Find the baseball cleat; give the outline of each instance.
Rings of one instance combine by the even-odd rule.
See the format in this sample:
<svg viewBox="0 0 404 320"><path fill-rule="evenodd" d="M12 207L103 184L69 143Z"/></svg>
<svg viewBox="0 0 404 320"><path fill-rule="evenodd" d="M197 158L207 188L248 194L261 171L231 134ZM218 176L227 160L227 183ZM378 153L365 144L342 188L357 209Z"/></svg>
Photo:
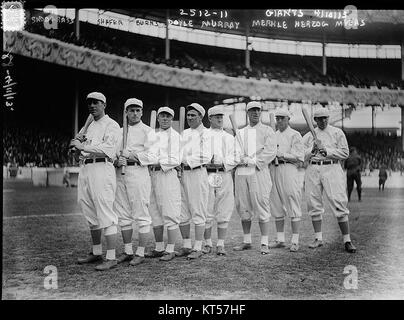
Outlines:
<svg viewBox="0 0 404 320"><path fill-rule="evenodd" d="M297 252L299 249L299 245L295 243L292 243L291 248L290 246L290 251L293 252Z"/></svg>
<svg viewBox="0 0 404 320"><path fill-rule="evenodd" d="M312 244L309 245L309 249L310 247L311 249L323 246L323 241L321 240L315 239Z"/></svg>
<svg viewBox="0 0 404 320"><path fill-rule="evenodd" d="M133 254L129 255L131 254L123 253L117 260L118 264L122 263L126 261L131 261L133 258Z"/></svg>
<svg viewBox="0 0 404 320"><path fill-rule="evenodd" d="M94 268L98 271L103 271L111 269L116 267L118 263L116 259L112 260L108 260L99 265L98 265Z"/></svg>
<svg viewBox="0 0 404 320"><path fill-rule="evenodd" d="M262 244L261 247L261 254L264 255L269 254L270 252L268 245Z"/></svg>
<svg viewBox="0 0 404 320"><path fill-rule="evenodd" d="M102 255L94 255L91 251L88 256L84 258L78 258L77 263L80 264L94 263L95 262L103 261Z"/></svg>
<svg viewBox="0 0 404 320"><path fill-rule="evenodd" d="M141 256L135 255L133 259L131 260L129 264L133 266L139 265L140 264L144 262L146 258L143 256Z"/></svg>
<svg viewBox="0 0 404 320"><path fill-rule="evenodd" d="M349 252L350 253L354 253L356 252L356 248L350 241L346 241L348 242L345 242L344 247L345 245L345 251Z"/></svg>
<svg viewBox="0 0 404 320"><path fill-rule="evenodd" d="M272 249L278 248L282 248L286 247L285 242L277 241L273 242L272 242L267 246Z"/></svg>
<svg viewBox="0 0 404 320"><path fill-rule="evenodd" d="M181 250L175 253L175 254L177 257L188 256L192 251L192 249L190 248L184 248L184 247L180 249Z"/></svg>
<svg viewBox="0 0 404 320"><path fill-rule="evenodd" d="M170 261L174 259L176 255L175 256L175 252L170 252L172 253L167 252L164 252L164 255L162 257L161 256L159 260L162 261Z"/></svg>
<svg viewBox="0 0 404 320"><path fill-rule="evenodd" d="M242 243L241 245L233 247L234 252L235 251L239 251L248 250L252 248L251 243Z"/></svg>
<svg viewBox="0 0 404 320"><path fill-rule="evenodd" d="M211 253L212 249L212 246L207 245L206 244L202 250L202 253L207 254Z"/></svg>
<svg viewBox="0 0 404 320"><path fill-rule="evenodd" d="M217 250L216 254L220 256L222 256L226 255L226 250L225 252L224 246L217 246Z"/></svg>
<svg viewBox="0 0 404 320"><path fill-rule="evenodd" d="M192 251L187 257L188 260L200 258L203 254L201 250L192 250Z"/></svg>
<svg viewBox="0 0 404 320"><path fill-rule="evenodd" d="M147 258L154 258L161 257L163 256L165 251L164 250L162 251L158 251L154 249L150 252L146 252L144 256Z"/></svg>

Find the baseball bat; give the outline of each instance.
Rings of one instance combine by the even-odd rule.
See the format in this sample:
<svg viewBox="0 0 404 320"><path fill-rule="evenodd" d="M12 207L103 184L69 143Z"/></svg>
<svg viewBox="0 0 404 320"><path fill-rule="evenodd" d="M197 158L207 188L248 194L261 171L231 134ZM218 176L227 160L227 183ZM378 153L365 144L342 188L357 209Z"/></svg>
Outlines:
<svg viewBox="0 0 404 320"><path fill-rule="evenodd" d="M235 132L236 139L237 139L243 151L244 155L247 154L246 149L245 151L245 146L241 137L234 114L230 114L229 116L231 124L232 124L233 131Z"/></svg>
<svg viewBox="0 0 404 320"><path fill-rule="evenodd" d="M181 107L180 109L179 118L179 128L180 134L184 131L185 123L185 107Z"/></svg>
<svg viewBox="0 0 404 320"><path fill-rule="evenodd" d="M127 140L128 126L127 119L126 108L124 108L123 115L123 136L121 150L121 156L123 151L126 148L127 144ZM121 175L125 175L125 166L122 166L121 171Z"/></svg>
<svg viewBox="0 0 404 320"><path fill-rule="evenodd" d="M270 113L270 126L274 131L275 133L276 131L276 123L274 113ZM279 164L278 158L276 156L274 160L275 166L278 166ZM279 147L279 145L276 146Z"/></svg>
<svg viewBox="0 0 404 320"><path fill-rule="evenodd" d="M83 130L82 134L85 135L87 132L89 125L93 122L94 118L91 113L88 117L83 128Z"/></svg>
<svg viewBox="0 0 404 320"><path fill-rule="evenodd" d="M314 129L313 122L312 124L311 118L307 110L303 106L302 108L302 112L307 124L312 134L315 142L316 141L318 140L317 137L316 133ZM319 152L324 156L326 155L322 152Z"/></svg>
<svg viewBox="0 0 404 320"><path fill-rule="evenodd" d="M314 139L317 140L317 137L314 128L311 118L311 117L308 112L303 106L302 108L302 112L306 122L309 128L311 133L312 133Z"/></svg>
<svg viewBox="0 0 404 320"><path fill-rule="evenodd" d="M156 122L157 114L156 110L152 110L151 112L150 123L150 127L153 129L157 128L156 127Z"/></svg>
<svg viewBox="0 0 404 320"><path fill-rule="evenodd" d="M94 118L91 113L89 115L86 120L84 127L78 132L80 133L84 136L86 135L88 128L92 122L93 122ZM74 147L70 149L71 154L74 154L76 150ZM75 163L76 163L77 160L72 161ZM73 159L75 159L74 156Z"/></svg>

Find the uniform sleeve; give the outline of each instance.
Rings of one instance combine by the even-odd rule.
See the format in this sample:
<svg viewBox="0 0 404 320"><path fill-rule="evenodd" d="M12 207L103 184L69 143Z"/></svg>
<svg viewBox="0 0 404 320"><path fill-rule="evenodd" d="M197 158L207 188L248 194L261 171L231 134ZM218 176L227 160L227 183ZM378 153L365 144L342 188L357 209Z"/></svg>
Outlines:
<svg viewBox="0 0 404 320"><path fill-rule="evenodd" d="M345 135L342 131L338 130L335 135L336 143L336 147L334 148L329 148L331 147L326 148L327 156L326 156L328 159L343 160L347 159L349 155L349 150L347 141Z"/></svg>
<svg viewBox="0 0 404 320"><path fill-rule="evenodd" d="M146 140L144 145L145 149L142 151L137 153L138 159L142 166L144 166L154 164L158 164L159 142L159 138L154 129L152 129L147 132L146 136Z"/></svg>
<svg viewBox="0 0 404 320"><path fill-rule="evenodd" d="M311 151L313 148L314 141L313 136L311 133L312 132L309 132L305 134L302 139L304 151L304 160L308 160L309 159L311 155Z"/></svg>
<svg viewBox="0 0 404 320"><path fill-rule="evenodd" d="M83 151L86 152L97 155L107 156L111 159L114 159L116 155L116 151L117 147L119 132L120 134L120 129L119 125L115 122L111 122L106 125L105 133L103 137L102 142L97 145L91 145L85 146Z"/></svg>
<svg viewBox="0 0 404 320"><path fill-rule="evenodd" d="M275 159L277 151L277 142L276 135L273 129L272 128L267 126L265 129L265 134L264 145L262 149L257 152L256 157L256 166L261 170L268 166L268 165L271 161Z"/></svg>
<svg viewBox="0 0 404 320"><path fill-rule="evenodd" d="M291 146L290 153L286 153L284 154L284 158L288 160L293 162L297 162L299 161L304 162L305 154L304 149L303 140L300 134L301 133L294 133L291 139Z"/></svg>

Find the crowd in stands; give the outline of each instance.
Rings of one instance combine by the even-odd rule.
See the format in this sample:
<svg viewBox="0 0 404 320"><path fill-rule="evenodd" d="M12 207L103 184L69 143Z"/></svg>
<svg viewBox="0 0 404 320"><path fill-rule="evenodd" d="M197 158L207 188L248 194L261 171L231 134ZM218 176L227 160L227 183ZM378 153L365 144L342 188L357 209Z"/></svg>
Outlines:
<svg viewBox="0 0 404 320"><path fill-rule="evenodd" d="M13 165L35 167L63 167L73 165L72 159L68 153L68 147L71 137L57 132L44 132L38 129L29 129L3 128L3 165L11 164ZM374 136L369 133L352 133L347 135L348 145L356 147L362 159L362 171L378 169L385 164L389 170L396 171L403 170L403 166L404 154L401 150L401 137L391 137L381 134Z"/></svg>
<svg viewBox="0 0 404 320"><path fill-rule="evenodd" d="M384 134L379 133L375 136L370 133L354 133L347 135L347 139L349 146L353 146L357 148L359 154L362 160L362 173L367 169L371 171L379 168L384 164L390 171L402 171L404 167L404 153L401 149L401 138L396 136L394 137L390 137Z"/></svg>
<svg viewBox="0 0 404 320"><path fill-rule="evenodd" d="M165 59L165 43L164 39L136 34L82 22L80 26L80 38L76 39L73 24L59 24L57 29L45 29L41 23L28 23L26 27L27 31L40 34L63 41L107 53L115 54L120 56L157 64L165 64L172 67L221 73L229 76L273 80L288 83L295 81L301 82L318 83L334 86L346 86L351 85L362 88L369 88L374 85L379 88L384 87L391 89L404 88L403 82L391 76L390 71L386 76L391 78L380 79L380 72L373 73L373 79L366 76L366 70L374 69L376 64L371 67L364 65L365 75L354 74L351 67L352 61L348 64L332 58L327 64L327 75L321 74L321 57L308 57L258 52L252 51L250 55L251 65L248 69L245 65L244 51L182 42L171 40L170 51L170 59Z"/></svg>
<svg viewBox="0 0 404 320"><path fill-rule="evenodd" d="M68 147L71 138L63 134L56 132L44 132L38 129L31 129L3 128L3 165L36 167L64 167L72 164L72 160L68 153Z"/></svg>

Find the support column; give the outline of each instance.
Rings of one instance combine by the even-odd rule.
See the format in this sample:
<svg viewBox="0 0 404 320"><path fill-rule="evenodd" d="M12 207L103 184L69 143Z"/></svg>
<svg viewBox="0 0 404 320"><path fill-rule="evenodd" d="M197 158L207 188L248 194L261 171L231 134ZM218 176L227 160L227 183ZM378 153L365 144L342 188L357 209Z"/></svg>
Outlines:
<svg viewBox="0 0 404 320"><path fill-rule="evenodd" d="M170 59L170 48L169 31L169 9L167 9L166 12L166 30L165 47L165 58L166 60Z"/></svg>
<svg viewBox="0 0 404 320"><path fill-rule="evenodd" d="M372 105L372 135L374 136L376 135L375 128L375 107L376 106Z"/></svg>
<svg viewBox="0 0 404 320"><path fill-rule="evenodd" d="M401 45L401 80L404 81L404 40L403 38Z"/></svg>
<svg viewBox="0 0 404 320"><path fill-rule="evenodd" d="M77 79L76 78L75 85L75 98L74 115L74 135L75 137L79 130L78 125L78 119L79 101L79 84Z"/></svg>
<svg viewBox="0 0 404 320"><path fill-rule="evenodd" d="M80 15L79 9L76 8L75 11L75 32L76 40L79 40L80 38L80 24L79 13Z"/></svg>
<svg viewBox="0 0 404 320"><path fill-rule="evenodd" d="M322 48L322 74L325 75L327 74L327 70L326 57L325 48L326 44L325 41L326 39L325 34L323 31Z"/></svg>
<svg viewBox="0 0 404 320"><path fill-rule="evenodd" d="M247 23L246 32L246 42L245 59L245 67L250 70L251 69L250 64L250 59L249 42L249 26Z"/></svg>
<svg viewBox="0 0 404 320"><path fill-rule="evenodd" d="M404 126L403 122L404 118L404 106L399 106L401 109L401 133L402 147L402 151L404 151Z"/></svg>

